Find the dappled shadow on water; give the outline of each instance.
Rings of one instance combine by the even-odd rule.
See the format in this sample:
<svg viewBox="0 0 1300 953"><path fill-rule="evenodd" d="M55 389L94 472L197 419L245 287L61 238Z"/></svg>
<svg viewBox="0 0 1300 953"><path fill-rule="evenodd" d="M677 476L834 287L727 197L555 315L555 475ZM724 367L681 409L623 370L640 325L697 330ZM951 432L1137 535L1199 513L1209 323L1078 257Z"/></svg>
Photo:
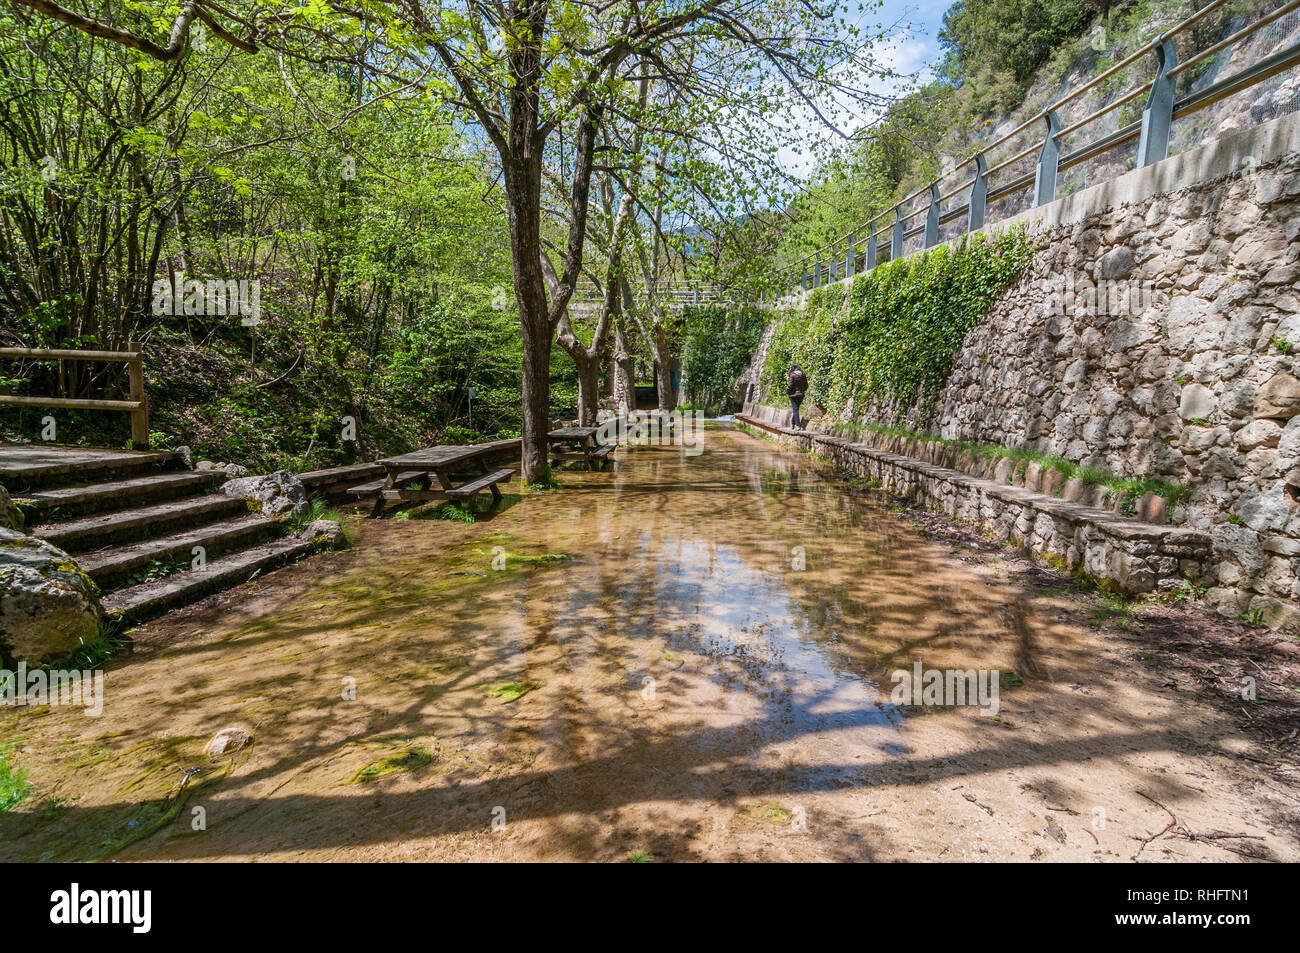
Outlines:
<svg viewBox="0 0 1300 953"><path fill-rule="evenodd" d="M749 847L716 834L747 823L752 802L806 800L818 806L820 857L857 860L900 851L909 823L864 827L850 800L1028 769L1111 760L1179 749L1201 715L1162 704L1135 718L1129 701L1110 691L1094 638L1057 620L1050 605L1012 581L973 573L950 549L808 465L740 433L712 432L704 455L654 448L623 451L613 472L565 475L563 490L529 494L480 527L402 519L364 523L355 549L322 573L306 563L283 572L312 581L304 590L232 619L215 610L184 623L204 633L112 667L105 716L97 721L62 710L6 722L5 731L35 739L22 753L47 794L75 799L75 806L0 816L0 857L85 858L143 817L156 815L186 766L214 764L201 756L203 741L233 721L251 726L257 739L228 777L191 796L207 810L208 829L195 833L185 816L122 853L123 858L199 859L302 851L318 857L343 848L378 858L420 841L436 856L477 856L498 810L524 840L514 846L527 856L612 858L629 824L660 858L749 856ZM1003 700L1020 717L1048 702L1055 721L1049 734L1015 731L985 715L897 707L890 699L891 672L919 661L929 668L1013 670L1024 683ZM415 748L430 753L429 764L373 782L357 782L359 768ZM1170 802L1192 796L1184 780L1135 774L1131 784ZM1096 692L1080 707L1056 699L1077 689ZM1052 795L1071 797L1063 781Z"/></svg>

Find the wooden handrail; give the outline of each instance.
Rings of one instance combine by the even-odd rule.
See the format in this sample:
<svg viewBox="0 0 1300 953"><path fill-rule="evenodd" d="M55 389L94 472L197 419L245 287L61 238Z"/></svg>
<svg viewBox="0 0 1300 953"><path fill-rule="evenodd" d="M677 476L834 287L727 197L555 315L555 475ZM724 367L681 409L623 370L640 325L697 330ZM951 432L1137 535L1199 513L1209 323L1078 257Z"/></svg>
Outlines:
<svg viewBox="0 0 1300 953"><path fill-rule="evenodd" d="M82 360L89 361L121 362L127 364L130 390L129 400L111 400L0 395L0 406L23 406L116 411L130 412L131 418L131 439L133 450L149 450L148 399L144 391L143 352L138 349L127 351L105 351L7 347L0 349L0 358L27 359L42 361Z"/></svg>

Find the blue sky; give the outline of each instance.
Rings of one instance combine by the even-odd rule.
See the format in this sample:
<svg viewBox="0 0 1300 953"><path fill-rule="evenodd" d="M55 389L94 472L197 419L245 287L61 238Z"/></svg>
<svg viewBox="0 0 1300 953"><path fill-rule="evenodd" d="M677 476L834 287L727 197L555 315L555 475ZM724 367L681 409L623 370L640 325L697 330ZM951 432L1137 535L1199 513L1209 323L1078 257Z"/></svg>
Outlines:
<svg viewBox="0 0 1300 953"><path fill-rule="evenodd" d="M874 33L878 23L885 31L897 24L897 32L885 47L873 51L875 59L907 77L915 75L925 78L929 69L937 62L940 53L937 35L942 23L942 16L955 0L884 0L879 7L853 18L866 33ZM797 112L788 119L810 144L815 141L824 142L834 139L812 114ZM807 175L815 164L811 151L781 148L778 159L785 170L796 175ZM898 92L906 83L906 79L882 85L875 92L886 94ZM869 124L876 116L863 116L857 126Z"/></svg>
<svg viewBox="0 0 1300 953"><path fill-rule="evenodd" d="M886 0L869 22L879 22L886 27L898 21L911 27L902 41L898 52L898 67L907 71L918 69L935 61L939 53L937 34L941 26L943 15L952 4L953 0Z"/></svg>

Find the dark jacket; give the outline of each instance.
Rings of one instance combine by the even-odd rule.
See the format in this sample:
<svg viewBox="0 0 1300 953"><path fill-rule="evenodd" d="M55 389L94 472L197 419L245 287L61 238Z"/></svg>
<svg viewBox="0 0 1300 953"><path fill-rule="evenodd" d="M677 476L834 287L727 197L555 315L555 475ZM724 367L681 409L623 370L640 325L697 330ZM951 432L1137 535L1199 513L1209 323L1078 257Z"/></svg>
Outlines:
<svg viewBox="0 0 1300 953"><path fill-rule="evenodd" d="M789 397L802 397L806 394L808 387L808 381L807 377L801 368L795 367L790 372L788 378L788 388L787 393Z"/></svg>

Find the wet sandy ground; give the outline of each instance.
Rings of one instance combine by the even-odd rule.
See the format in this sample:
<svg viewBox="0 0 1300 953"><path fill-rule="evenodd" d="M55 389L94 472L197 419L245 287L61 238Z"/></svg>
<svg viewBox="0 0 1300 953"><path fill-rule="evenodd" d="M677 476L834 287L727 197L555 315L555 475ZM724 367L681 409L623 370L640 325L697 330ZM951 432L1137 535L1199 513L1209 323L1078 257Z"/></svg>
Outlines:
<svg viewBox="0 0 1300 953"><path fill-rule="evenodd" d="M852 493L803 458L736 431L710 431L702 456L662 447L620 452L614 473L562 473L563 490L508 497L506 509L472 526L421 518L358 522L354 549L309 560L141 628L135 652L108 666L102 718L65 708L0 709L0 739L14 740L35 792L18 810L0 817L0 859L347 860L1179 860L1300 859L1296 786L1261 763L1271 757L1229 712L1168 687L1168 678L1108 632L1079 623L1070 587L1029 586L996 562L971 563L872 496ZM997 715L966 707L893 705L890 671L923 667L1003 671ZM207 739L232 724L252 730L255 744L231 756L204 757Z"/></svg>

